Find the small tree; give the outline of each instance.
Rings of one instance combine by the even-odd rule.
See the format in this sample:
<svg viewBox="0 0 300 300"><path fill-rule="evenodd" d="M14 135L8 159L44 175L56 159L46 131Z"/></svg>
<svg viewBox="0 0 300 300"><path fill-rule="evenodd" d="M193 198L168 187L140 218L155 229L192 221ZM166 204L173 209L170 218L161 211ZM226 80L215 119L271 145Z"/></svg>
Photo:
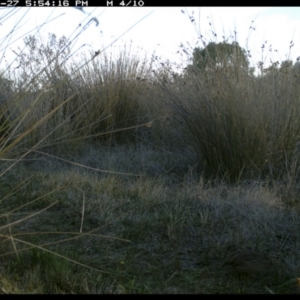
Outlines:
<svg viewBox="0 0 300 300"><path fill-rule="evenodd" d="M212 71L216 69L223 68L229 68L245 70L249 71L249 62L247 58L246 51L240 47L238 43L234 42L231 44L225 42L219 43L210 42L204 49L199 48L195 48L193 52L193 61L192 65L188 66L188 71L192 69L196 69L202 72L207 72Z"/></svg>
<svg viewBox="0 0 300 300"><path fill-rule="evenodd" d="M69 58L71 51L70 46L65 36L58 39L55 34L48 34L48 41L46 45L44 44L34 36L29 36L24 39L25 51L20 51L17 57L17 59L19 66L20 77L23 83L27 83L34 78L35 78L31 86L31 90L37 91L44 87L49 85L49 83L55 84L60 79L66 77L66 70L65 63Z"/></svg>

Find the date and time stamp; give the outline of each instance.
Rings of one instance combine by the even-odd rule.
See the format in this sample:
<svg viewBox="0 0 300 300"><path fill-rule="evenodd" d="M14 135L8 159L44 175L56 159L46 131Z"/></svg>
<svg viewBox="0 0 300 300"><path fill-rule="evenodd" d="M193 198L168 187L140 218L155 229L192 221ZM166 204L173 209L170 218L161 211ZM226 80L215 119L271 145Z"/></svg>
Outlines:
<svg viewBox="0 0 300 300"><path fill-rule="evenodd" d="M56 7L84 7L95 6L93 5L89 5L89 1L79 0L0 0L0 7ZM120 0L116 1L110 0L104 0L102 6L120 6L141 7L145 6L145 2L142 0L128 0L124 1Z"/></svg>

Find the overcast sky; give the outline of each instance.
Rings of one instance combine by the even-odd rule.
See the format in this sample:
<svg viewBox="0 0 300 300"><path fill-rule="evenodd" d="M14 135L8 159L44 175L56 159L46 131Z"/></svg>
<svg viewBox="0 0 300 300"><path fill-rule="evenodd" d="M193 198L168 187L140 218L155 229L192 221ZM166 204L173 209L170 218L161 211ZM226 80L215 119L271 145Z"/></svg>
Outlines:
<svg viewBox="0 0 300 300"><path fill-rule="evenodd" d="M110 7L86 8L82 10L70 8L1 8L0 10L0 60L5 50L5 59L9 60L15 57L13 50L17 51L17 45L21 46L23 37L28 34L36 34L36 28L42 24L39 34L46 38L48 32L54 33L59 37L63 35L73 38L90 20L89 25L73 46L72 50L79 49L89 51L95 51L102 50L116 39L119 39L107 51L118 50L131 40L134 47L142 47L149 56L155 51L157 55L163 59L179 60L177 52L181 43L195 47L200 33L207 40L222 41L222 35L228 37L236 31L236 38L240 45L245 48L248 42L248 48L251 52L254 61L258 61L261 57L261 45L267 40L266 53L272 44L273 54L269 51L268 55L273 61L286 59L288 54L295 61L300 55L300 7L222 7L218 8L202 7L152 7L146 8L138 7L134 8L128 7L122 8ZM195 27L189 18L194 10ZM13 35L8 39L4 38L15 28ZM294 45L289 53L291 39ZM212 30L216 33L217 37L213 37ZM2 60L0 69L4 67ZM97 27L96 20L100 21ZM251 25L255 30L249 29ZM278 52L274 52L276 48Z"/></svg>

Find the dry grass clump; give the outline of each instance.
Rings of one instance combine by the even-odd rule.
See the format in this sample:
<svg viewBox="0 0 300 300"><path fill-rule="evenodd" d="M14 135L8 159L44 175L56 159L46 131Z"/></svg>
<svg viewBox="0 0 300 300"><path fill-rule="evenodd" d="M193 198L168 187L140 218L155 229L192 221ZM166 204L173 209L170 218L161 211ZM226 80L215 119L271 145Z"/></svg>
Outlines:
<svg viewBox="0 0 300 300"><path fill-rule="evenodd" d="M198 160L206 177L212 178L219 177L233 182L246 178L255 178L269 176L276 178L283 177L288 173L299 174L299 159L294 156L299 140L300 121L299 74L299 62L294 63L288 60L269 68L261 61L258 65L262 74L255 74L255 69L250 63L251 51L240 46L234 38L225 39L221 42L208 41L201 36L202 47L192 49L182 46L181 53L189 53L192 61L179 76L174 73L172 68L164 67L164 78L159 81L161 98L170 110L180 125L179 129L187 144L193 147L198 156ZM265 43L261 49L267 48Z"/></svg>
<svg viewBox="0 0 300 300"><path fill-rule="evenodd" d="M90 268L78 262L77 258L73 260L69 254L62 255L53 250L50 245L90 235L82 232L82 225L78 232L65 232L68 237L58 238L43 244L40 237L50 234L43 231L42 226L38 227L37 231L27 232L28 224L61 201L57 199L48 199L49 194L55 193L56 188L49 193L35 192L15 198L16 193L21 189L26 188L26 180L18 184L16 176L10 183L10 173L16 165L35 150L45 148L50 151L65 149L76 139L81 141L87 139L91 135L101 135L111 133L115 130L122 131L129 126L138 127L141 117L137 102L137 83L134 90L129 87L136 82L136 75L142 76L144 70L140 71L139 61L129 60L127 51L118 64L111 62L111 68L107 73L113 76L108 80L102 72L97 73L98 79L111 82L99 85L85 74L80 73L84 69L82 64L77 64L75 70L66 65L66 61L70 62L71 52L69 47L74 40L69 40L64 37L58 40L55 35L50 35L46 46L33 35L24 38L25 48L14 51L19 66L14 69L13 96L4 84L9 83L8 76L10 66L0 74L0 156L1 172L0 176L1 228L1 269L12 274L6 276L7 283L21 275L30 285L22 284L28 293L33 291L31 284L38 285L36 292L62 291L72 291L72 287L67 287L68 277L66 273L55 270L50 271L49 265L54 266L57 258L85 267ZM26 253L38 248L38 255L34 255L34 263L37 269L31 268L30 263L26 258ZM92 82L92 86L81 88L76 81L81 75ZM109 124L99 128L95 126L106 118L111 118ZM46 289L41 282L46 270L46 277L50 285ZM12 256L16 257L12 264L3 258ZM43 258L48 257L50 262L48 266L43 266ZM68 267L59 262L58 266L67 271ZM52 233L57 236L63 233L56 229ZM2 60L7 47L4 46L0 59ZM83 199L82 219L81 226L84 219L84 201ZM3 292L9 291L7 287L0 286ZM23 235L34 237L27 240L23 239ZM14 33L13 29L2 41ZM15 269L20 264L21 274ZM88 64L95 56L83 63ZM58 278L57 274L64 274L62 278ZM50 279L50 273L56 278ZM85 94L88 87L90 94ZM93 268L98 273L100 268ZM96 232L91 236L98 236ZM54 285L50 284L57 279ZM30 185L35 183L30 180ZM10 291L14 290L11 285ZM118 87L114 85L117 81ZM29 174L28 178L33 179Z"/></svg>
<svg viewBox="0 0 300 300"><path fill-rule="evenodd" d="M115 56L103 53L92 59L85 54L81 54L82 67L72 60L70 42L64 37L58 38L53 34L49 34L47 43L32 36L24 38L25 50L20 50L16 59L19 64L18 77L12 84L16 92L14 99L9 98L9 107L21 121L15 127L13 137L17 137L28 131L26 137L22 142L22 146L29 148L43 140L43 147L59 148L70 146L75 147L84 140L89 139L100 142L123 142L133 140L135 130L141 125L150 123L147 104L143 96L146 88L145 84L151 65L146 64L146 57L142 62L138 57L138 52L134 53L130 46L125 46L122 52Z"/></svg>
<svg viewBox="0 0 300 300"><path fill-rule="evenodd" d="M276 177L291 170L293 155L299 140L298 134L300 127L299 92L296 85L291 85L289 81L283 81L287 84L277 84L275 89L263 79L255 78L251 75L243 76L238 81L227 72L226 67L221 69L209 71L212 78L208 82L200 70L188 75L184 80L188 83L184 85L180 79L177 84L178 93L170 93L166 90L171 87L162 84L162 88L169 96L168 103L175 116L184 125L187 143L191 144L198 155L201 164L206 175L211 177L218 176L233 181L248 177L265 176L270 173Z"/></svg>

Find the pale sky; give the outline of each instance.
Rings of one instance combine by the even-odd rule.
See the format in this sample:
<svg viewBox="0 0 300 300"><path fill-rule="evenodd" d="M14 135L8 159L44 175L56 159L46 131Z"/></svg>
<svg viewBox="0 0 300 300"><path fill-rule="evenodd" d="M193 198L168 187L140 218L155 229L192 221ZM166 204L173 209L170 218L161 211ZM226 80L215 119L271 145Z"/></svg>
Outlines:
<svg viewBox="0 0 300 300"><path fill-rule="evenodd" d="M112 7L84 8L84 14L81 10L70 8L5 8L1 7L0 12L0 62L5 49L5 57L7 61L15 57L13 50L17 51L17 46L22 45L23 34L36 34L38 26L43 25L39 32L46 39L48 32L54 33L59 37L63 35L73 38L93 17L99 21L98 27L96 21L91 21L84 32L73 45L73 51L81 47L81 50L94 51L102 50L116 39L120 38L105 52L122 49L123 45L132 41L133 47L141 47L150 56L155 52L162 60L167 59L178 62L180 58L176 53L180 48L181 43L186 46L190 44L193 48L197 45L198 35L202 34L207 41L222 42L222 35L228 37L236 31L236 36L240 46L245 48L248 40L248 47L251 51L254 61L258 61L261 57L261 45L267 40L265 51L274 60L285 60L288 54L294 62L300 55L300 7L190 7L186 8L182 7L126 7L122 8ZM190 21L188 15L192 15L193 10L196 27ZM17 28L9 39L4 38L15 27ZM271 44L273 51L277 48L278 52L271 54L268 50ZM1 61L0 70L4 68L4 60ZM291 39L294 44L289 54ZM216 39L211 32L211 28L217 35ZM255 31L248 28L252 25Z"/></svg>

